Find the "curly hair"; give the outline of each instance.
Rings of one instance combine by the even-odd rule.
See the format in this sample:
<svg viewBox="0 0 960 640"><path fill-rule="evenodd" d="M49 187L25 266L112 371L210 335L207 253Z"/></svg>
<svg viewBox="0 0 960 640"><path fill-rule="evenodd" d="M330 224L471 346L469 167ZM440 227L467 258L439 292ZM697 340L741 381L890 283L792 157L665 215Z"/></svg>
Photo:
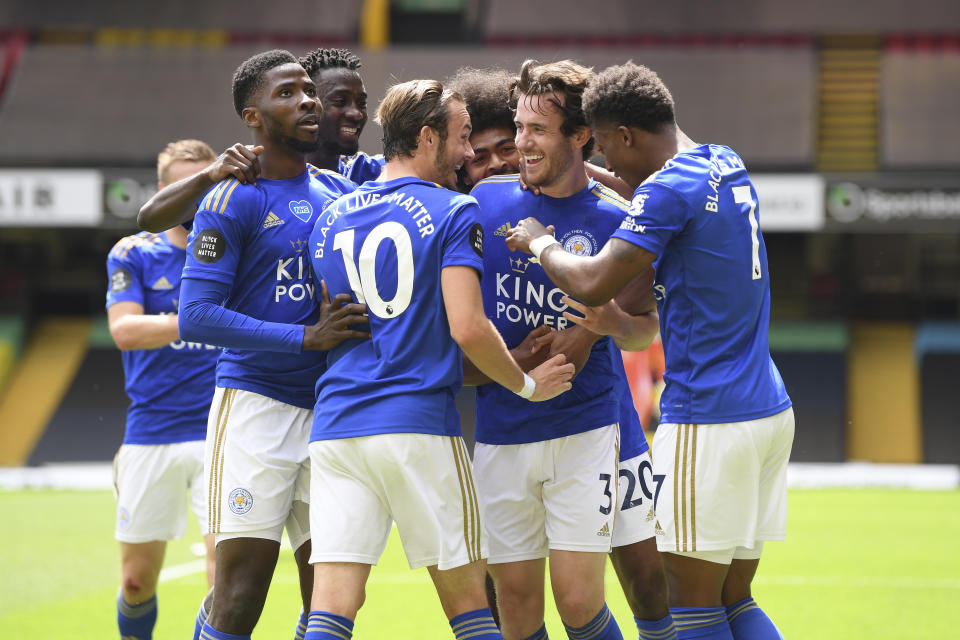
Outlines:
<svg viewBox="0 0 960 640"><path fill-rule="evenodd" d="M513 80L510 87L510 107L515 112L520 96L530 96L556 93L563 96L563 101L553 98L548 100L560 110L563 117L562 133L567 136L572 136L579 127L589 126L582 108L582 95L593 75L592 68L585 67L571 60L565 60L544 64L528 59L522 65L520 75ZM584 158L590 157L594 143L592 136L582 149Z"/></svg>
<svg viewBox="0 0 960 640"><path fill-rule="evenodd" d="M331 48L319 48L299 58L299 62L307 72L314 81L322 70L334 68L340 68L358 72L362 65L359 57L347 49Z"/></svg>
<svg viewBox="0 0 960 640"><path fill-rule="evenodd" d="M445 86L463 96L471 121L473 133L493 128L503 128L515 132L514 116L510 106L510 86L514 76L504 69L496 68L481 69L468 67L462 67L450 78L445 82Z"/></svg>
<svg viewBox="0 0 960 640"><path fill-rule="evenodd" d="M439 81L422 79L409 81L392 86L377 109L375 120L383 129L383 148L384 158L388 161L400 156L412 156L417 147L420 130L426 125L437 132L441 143L446 141L449 111L448 106L451 101L464 101L460 94L444 88Z"/></svg>
<svg viewBox="0 0 960 640"><path fill-rule="evenodd" d="M608 123L631 126L653 133L658 133L664 128L675 124L675 107L673 97L658 75L647 67L629 61L624 64L609 67L593 77L583 95L583 109L590 123Z"/></svg>
<svg viewBox="0 0 960 640"><path fill-rule="evenodd" d="M263 77L266 72L276 67L291 63L297 64L298 60L293 54L285 50L276 49L256 54L243 62L234 72L232 83L233 100L237 114L242 116L243 109L249 106L263 85Z"/></svg>

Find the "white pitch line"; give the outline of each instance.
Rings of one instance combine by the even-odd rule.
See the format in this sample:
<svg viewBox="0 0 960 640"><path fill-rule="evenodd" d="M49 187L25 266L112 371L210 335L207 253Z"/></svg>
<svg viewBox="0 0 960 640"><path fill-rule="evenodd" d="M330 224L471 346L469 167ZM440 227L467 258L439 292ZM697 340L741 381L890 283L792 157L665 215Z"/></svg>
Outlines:
<svg viewBox="0 0 960 640"><path fill-rule="evenodd" d="M206 559L200 559L181 564L165 567L161 571L159 577L159 583L167 582L188 576L205 572L206 568Z"/></svg>

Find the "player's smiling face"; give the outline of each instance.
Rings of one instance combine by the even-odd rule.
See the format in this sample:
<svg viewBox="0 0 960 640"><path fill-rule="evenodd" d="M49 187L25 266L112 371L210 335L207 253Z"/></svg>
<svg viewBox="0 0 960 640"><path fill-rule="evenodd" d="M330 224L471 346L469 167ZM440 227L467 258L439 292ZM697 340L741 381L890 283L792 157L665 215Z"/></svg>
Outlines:
<svg viewBox="0 0 960 640"><path fill-rule="evenodd" d="M296 63L288 63L271 69L264 74L262 91L256 105L262 120L263 132L269 141L285 145L301 153L307 153L316 149L319 131L319 112L315 85L300 65Z"/></svg>
<svg viewBox="0 0 960 640"><path fill-rule="evenodd" d="M533 96L521 95L517 105L515 120L517 127L516 142L520 155L520 171L526 184L531 186L548 187L559 182L582 161L580 149L573 140L562 132L563 116L557 104L564 96L554 93Z"/></svg>
<svg viewBox="0 0 960 640"><path fill-rule="evenodd" d="M448 113L446 139L437 145L434 167L435 175L431 180L451 190L457 190L457 173L458 169L473 158L474 152L470 143L471 121L465 105L462 101L453 100L447 105Z"/></svg>
<svg viewBox="0 0 960 640"><path fill-rule="evenodd" d="M343 68L331 68L321 70L316 78L318 95L322 108L320 139L321 144L332 147L338 155L351 155L357 153L359 146L359 137L368 119L367 108L367 94L359 74L355 71Z"/></svg>
<svg viewBox="0 0 960 640"><path fill-rule="evenodd" d="M466 176L466 184L472 185L489 176L511 173L515 173L519 170L520 158L514 138L515 133L511 128L503 127L491 127L480 131L476 131L471 134L469 139L475 156L464 165Z"/></svg>

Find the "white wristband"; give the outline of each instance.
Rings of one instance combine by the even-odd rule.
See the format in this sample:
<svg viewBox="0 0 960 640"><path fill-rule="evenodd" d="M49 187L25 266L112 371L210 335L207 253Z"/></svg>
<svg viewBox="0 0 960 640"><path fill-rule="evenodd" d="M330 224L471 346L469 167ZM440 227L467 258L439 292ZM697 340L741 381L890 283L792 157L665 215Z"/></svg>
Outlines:
<svg viewBox="0 0 960 640"><path fill-rule="evenodd" d="M539 262L541 254L548 246L559 243L554 236L549 234L538 237L530 243L529 248L531 252L537 259Z"/></svg>
<svg viewBox="0 0 960 640"><path fill-rule="evenodd" d="M516 394L521 397L529 400L534 394L536 387L536 382L532 377L525 373L524 374L524 387Z"/></svg>

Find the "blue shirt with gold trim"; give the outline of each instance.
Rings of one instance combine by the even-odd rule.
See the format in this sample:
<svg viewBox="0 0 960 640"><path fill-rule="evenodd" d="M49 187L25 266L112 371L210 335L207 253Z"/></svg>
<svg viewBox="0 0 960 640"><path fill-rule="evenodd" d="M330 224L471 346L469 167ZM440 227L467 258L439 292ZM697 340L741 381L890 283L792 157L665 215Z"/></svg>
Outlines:
<svg viewBox="0 0 960 640"><path fill-rule="evenodd" d="M370 155L363 152L359 152L349 156L340 156L338 172L358 185L362 184L368 181L377 180L385 163L384 155Z"/></svg>
<svg viewBox="0 0 960 640"><path fill-rule="evenodd" d="M483 238L475 200L412 176L386 181L368 181L327 208L309 239L314 271L326 281L331 296L348 291L368 307L370 340L347 340L328 352L328 369L318 382L311 441L393 433L419 433L456 436L462 432L454 399L462 384L462 352L452 338L441 291L441 271L448 266L468 266L482 273Z"/></svg>
<svg viewBox="0 0 960 640"><path fill-rule="evenodd" d="M482 283L485 311L510 348L517 346L532 329L544 325L563 330L569 325L563 314L569 307L560 300L566 294L551 282L542 268L531 256L507 248L505 238L509 229L521 219L530 216L555 227L555 234L566 250L584 256L595 255L621 222L629 204L612 191L593 180L579 193L562 199L535 194L521 188L517 174L491 177L479 182L471 193L480 204L481 222L488 240L484 257L485 278ZM587 363L574 380L572 389L547 402L531 403L494 383L477 387L476 441L489 444L515 444L542 441L576 434L616 423L621 424L621 458L628 459L648 449L632 400L627 404L625 392L626 380L621 357L612 339L606 335L595 343Z"/></svg>
<svg viewBox="0 0 960 640"><path fill-rule="evenodd" d="M258 179L255 185L245 185L232 178L219 182L203 198L189 238L183 277L213 281L230 287L228 297L222 302L225 308L259 320L300 325L313 324L318 318L318 282L314 279L309 258L308 241L315 222L328 204L356 186L335 173L309 166L302 175L286 180ZM226 348L217 366L217 386L247 390L299 407L312 408L314 383L325 368L325 352L286 353Z"/></svg>
<svg viewBox="0 0 960 640"><path fill-rule="evenodd" d="M158 348L121 351L125 380L125 390L131 401L127 414L124 444L166 444L204 439L209 408L214 389L215 367L221 350L214 346L178 340ZM165 234L142 233L122 238L113 248L107 257L108 288L106 298L107 309L119 302L133 302L142 306L146 315L177 314L181 275L186 255L185 250L171 244Z"/></svg>
<svg viewBox="0 0 960 640"><path fill-rule="evenodd" d="M719 145L703 145L678 153L636 190L628 213L613 237L632 243L657 256L655 286L665 359L665 388L661 397L661 421L665 423L725 423L757 419L778 413L792 405L778 371L770 356L768 338L770 303L769 273L764 242L759 226L760 210L757 194L741 158L730 148Z"/></svg>

